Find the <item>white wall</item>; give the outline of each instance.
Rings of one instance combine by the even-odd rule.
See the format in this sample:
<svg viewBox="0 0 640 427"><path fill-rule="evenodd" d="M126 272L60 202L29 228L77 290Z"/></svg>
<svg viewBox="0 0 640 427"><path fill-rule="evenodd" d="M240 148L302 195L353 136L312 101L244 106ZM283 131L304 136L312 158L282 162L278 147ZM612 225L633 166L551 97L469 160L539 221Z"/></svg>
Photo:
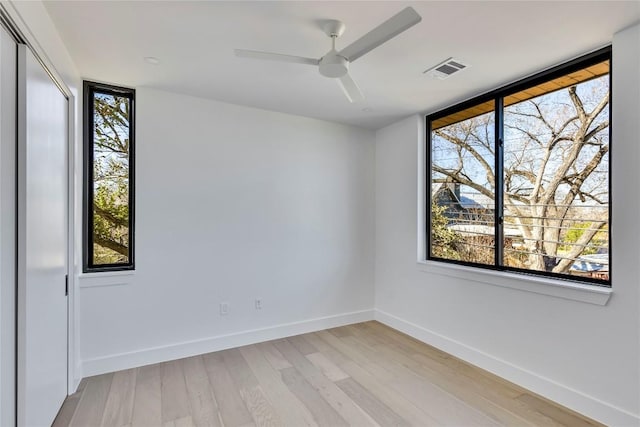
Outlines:
<svg viewBox="0 0 640 427"><path fill-rule="evenodd" d="M183 356L314 329L372 318L373 301L374 221L374 133L367 130L300 117L232 105L143 88L137 88L136 267L134 275L83 275L81 282L80 344L85 376L101 372ZM229 315L219 315L219 303L230 302ZM263 299L263 310L254 309L254 298Z"/></svg>
<svg viewBox="0 0 640 427"><path fill-rule="evenodd" d="M613 119L612 166L613 170L612 267L613 295L606 307L425 272L425 268L416 262L417 222L416 211L419 144L423 144L423 118L415 116L378 131L376 137L376 304L379 319L511 380L611 425L637 425L640 421L640 320L638 278L640 274L640 227L638 220L640 193L637 184L637 169L640 162L640 117L639 54L640 29L638 25L616 35L613 40Z"/></svg>

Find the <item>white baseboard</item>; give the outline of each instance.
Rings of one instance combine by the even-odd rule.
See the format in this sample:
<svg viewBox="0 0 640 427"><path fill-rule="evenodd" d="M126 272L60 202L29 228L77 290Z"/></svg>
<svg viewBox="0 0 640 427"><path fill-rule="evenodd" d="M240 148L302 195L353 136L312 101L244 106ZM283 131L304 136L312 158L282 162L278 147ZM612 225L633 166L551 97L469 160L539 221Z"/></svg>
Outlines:
<svg viewBox="0 0 640 427"><path fill-rule="evenodd" d="M371 309L311 319L229 334L193 341L179 343L90 359L82 361L82 373L85 377L172 360L183 358L276 339L367 321L374 320L374 310Z"/></svg>
<svg viewBox="0 0 640 427"><path fill-rule="evenodd" d="M542 396L605 424L613 426L640 426L640 416L636 415L561 384L473 348L462 343L380 310L375 310L375 320L424 342L474 365L491 372L503 378Z"/></svg>

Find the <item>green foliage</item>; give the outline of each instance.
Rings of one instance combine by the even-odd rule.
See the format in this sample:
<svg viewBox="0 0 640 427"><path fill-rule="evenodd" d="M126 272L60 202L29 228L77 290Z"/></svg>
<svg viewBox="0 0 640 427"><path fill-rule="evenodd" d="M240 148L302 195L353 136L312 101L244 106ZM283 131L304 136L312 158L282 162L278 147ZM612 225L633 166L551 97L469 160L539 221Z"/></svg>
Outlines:
<svg viewBox="0 0 640 427"><path fill-rule="evenodd" d="M460 241L460 236L454 231L448 228L447 229L448 221L444 214L446 207L437 205L434 201L431 206L431 255L436 257L457 260L461 259L460 255L456 249L456 243Z"/></svg>
<svg viewBox="0 0 640 427"><path fill-rule="evenodd" d="M589 246L584 247L584 248L580 255L590 255L598 252L599 248L607 246L607 227L605 226L602 230L595 234L589 243ZM591 222L581 222L573 225L565 234L563 241L567 243L576 243L586 231L597 225ZM574 245L564 245L560 248L563 250L571 250Z"/></svg>
<svg viewBox="0 0 640 427"><path fill-rule="evenodd" d="M94 196L93 205L94 221L93 225L94 255L93 261L95 265L122 263L128 262L129 242L129 114L130 103L127 98L96 93L94 105Z"/></svg>

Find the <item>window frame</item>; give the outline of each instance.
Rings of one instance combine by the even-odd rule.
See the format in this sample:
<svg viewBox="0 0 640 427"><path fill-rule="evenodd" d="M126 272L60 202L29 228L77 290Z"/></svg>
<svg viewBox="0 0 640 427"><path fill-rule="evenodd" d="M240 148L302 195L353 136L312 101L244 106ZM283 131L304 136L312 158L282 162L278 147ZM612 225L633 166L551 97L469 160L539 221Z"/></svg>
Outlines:
<svg viewBox="0 0 640 427"><path fill-rule="evenodd" d="M612 137L613 121L612 112L613 74L612 47L610 45L587 54L472 98L425 116L425 148L426 163L424 180L425 184L425 256L427 261L433 261L445 264L453 264L487 270L520 274L527 276L536 276L595 286L608 289L612 289L612 276L611 261L613 256L612 249L612 170ZM504 159L503 150L504 110L503 99L508 96L603 61L609 61L609 125L608 130L609 134L608 201L608 224L609 280L542 271L532 270L508 266L502 263L503 253L503 195L503 169ZM435 257L431 254L431 237L432 173L432 153L431 122L483 103L494 101L495 129L495 171L496 191L494 202L495 256L493 265Z"/></svg>
<svg viewBox="0 0 640 427"><path fill-rule="evenodd" d="M135 109L135 89L90 81L84 80L83 85L83 222L83 273L125 271L135 270L135 135L136 114ZM103 264L97 265L93 263L94 248L93 233L94 216L93 212L94 186L94 101L96 93L129 98L130 105L129 136L128 182L129 188L128 200L129 220L129 246L128 263Z"/></svg>

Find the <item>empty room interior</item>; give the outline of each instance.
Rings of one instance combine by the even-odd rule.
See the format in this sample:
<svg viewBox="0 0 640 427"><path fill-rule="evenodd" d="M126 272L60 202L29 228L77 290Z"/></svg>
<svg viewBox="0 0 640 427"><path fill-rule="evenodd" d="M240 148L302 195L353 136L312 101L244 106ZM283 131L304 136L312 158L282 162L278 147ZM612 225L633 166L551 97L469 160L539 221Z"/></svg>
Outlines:
<svg viewBox="0 0 640 427"><path fill-rule="evenodd" d="M547 426L640 426L640 184L640 1L116 1L0 0L0 426L9 426Z"/></svg>

